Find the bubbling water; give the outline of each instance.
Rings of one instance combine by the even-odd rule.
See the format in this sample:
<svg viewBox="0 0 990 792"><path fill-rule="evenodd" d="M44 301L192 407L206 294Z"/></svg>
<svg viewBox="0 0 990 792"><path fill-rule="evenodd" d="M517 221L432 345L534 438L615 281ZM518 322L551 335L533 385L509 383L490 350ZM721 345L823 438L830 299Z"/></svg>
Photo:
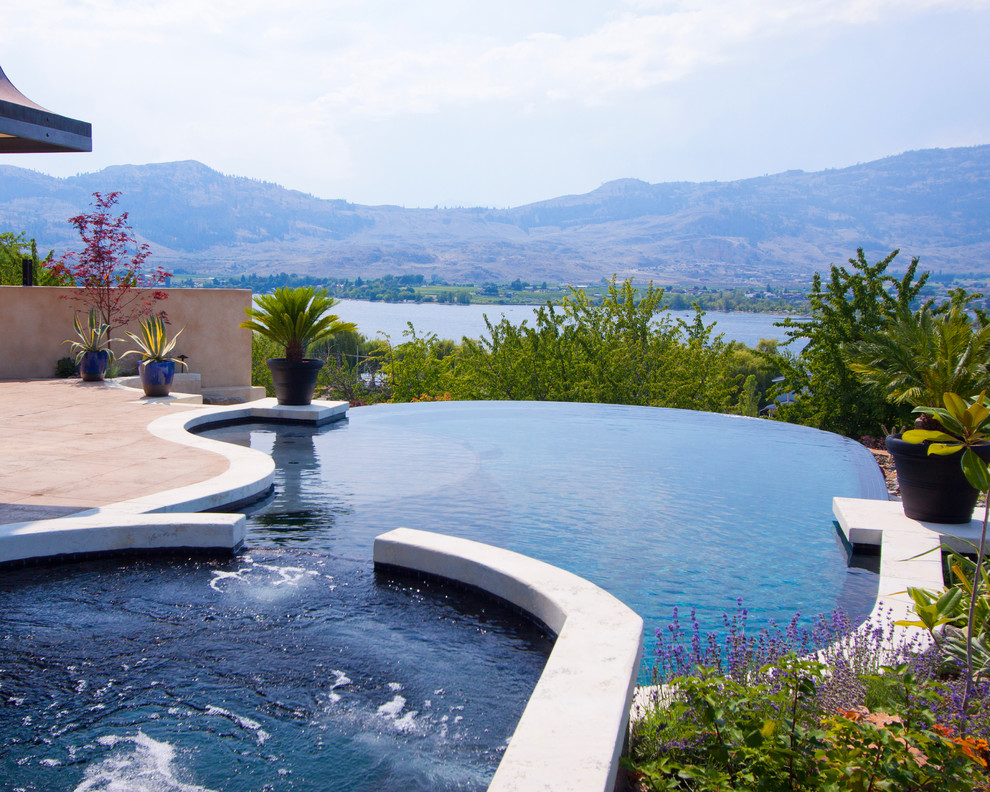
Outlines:
<svg viewBox="0 0 990 792"><path fill-rule="evenodd" d="M404 582L376 575L370 563L299 551L254 551L226 560L197 560L181 563L93 561L55 568L5 571L0 587L6 615L0 629L0 745L0 773L7 789L36 792L250 792L269 790L485 790L550 649L550 638L494 603L437 585Z"/></svg>

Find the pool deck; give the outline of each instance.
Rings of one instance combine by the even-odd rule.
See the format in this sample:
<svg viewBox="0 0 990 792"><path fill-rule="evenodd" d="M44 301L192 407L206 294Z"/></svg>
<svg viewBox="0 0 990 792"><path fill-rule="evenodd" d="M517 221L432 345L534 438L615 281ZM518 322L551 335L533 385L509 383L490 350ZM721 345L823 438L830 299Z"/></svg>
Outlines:
<svg viewBox="0 0 990 792"><path fill-rule="evenodd" d="M191 485L219 476L229 469L229 458L210 450L181 445L151 434L147 426L159 417L192 409L177 400L147 399L133 390L73 379L0 381L0 524L60 517Z"/></svg>
<svg viewBox="0 0 990 792"><path fill-rule="evenodd" d="M896 620L914 618L913 603L905 590L909 587L938 590L943 587L941 549L946 548L962 551L979 542L982 529L982 508L977 509L970 523L953 525L918 521L905 516L901 502L844 498L833 498L833 511L840 529L848 541L856 547L880 547L880 571L878 587L878 602L869 620L882 620L886 614ZM902 627L899 632L904 637L919 634L927 636L920 628Z"/></svg>

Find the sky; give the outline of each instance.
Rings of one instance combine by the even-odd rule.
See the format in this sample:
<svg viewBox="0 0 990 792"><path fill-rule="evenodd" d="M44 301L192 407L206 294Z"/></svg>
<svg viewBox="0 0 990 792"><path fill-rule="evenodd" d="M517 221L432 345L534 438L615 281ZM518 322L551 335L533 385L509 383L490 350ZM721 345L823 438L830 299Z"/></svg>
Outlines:
<svg viewBox="0 0 990 792"><path fill-rule="evenodd" d="M509 207L594 189L612 179L632 177L651 182L732 180L797 169L809 171L846 167L911 150L990 143L990 0L453 0L0 0L0 66L20 92L53 112L93 123L93 153L0 155L0 162L62 177L112 166L195 159L223 173L265 180L315 195L367 204Z"/></svg>

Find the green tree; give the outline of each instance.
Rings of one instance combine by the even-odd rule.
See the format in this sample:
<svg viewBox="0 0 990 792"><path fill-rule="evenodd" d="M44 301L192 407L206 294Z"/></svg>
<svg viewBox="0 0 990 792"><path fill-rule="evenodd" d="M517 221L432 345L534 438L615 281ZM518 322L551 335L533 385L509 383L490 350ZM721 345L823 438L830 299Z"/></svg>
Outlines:
<svg viewBox="0 0 990 792"><path fill-rule="evenodd" d="M537 309L534 324L486 321L487 335L477 340L465 339L459 347L430 336L419 338L411 330L412 340L396 347L384 365L393 384L393 397L398 402L425 394L436 399L446 393L455 398L602 402L677 407L717 411L730 409L739 384L732 371L730 350L698 311L693 323L673 319L662 306L663 290L649 286L639 299L630 281L618 286L613 278L603 299L597 303L577 289L558 303L550 302Z"/></svg>
<svg viewBox="0 0 990 792"><path fill-rule="evenodd" d="M878 427L904 424L908 418L908 411L891 403L875 389L862 381L851 366L852 347L875 333L886 330L897 317L910 309L929 277L927 272L915 279L919 261L915 257L900 279L886 273L898 253L897 249L875 264L869 264L860 248L855 258L848 259L851 268L833 265L827 283L815 272L810 297L811 319L797 320L789 317L776 325L786 330L785 346L804 338L808 343L795 358L779 353L772 358L780 367L785 379L772 392L772 396L789 392L795 395L795 402L780 406L777 418L855 437L877 433Z"/></svg>
<svg viewBox="0 0 990 792"><path fill-rule="evenodd" d="M4 232L0 234L0 285L22 285L23 273L22 261L29 258L32 263L33 283L40 286L55 286L72 285L72 279L66 275L58 273L50 268L53 262L53 254L51 250L44 259L39 257L35 239L27 239L23 233L17 234Z"/></svg>
<svg viewBox="0 0 990 792"><path fill-rule="evenodd" d="M759 414L760 400L756 376L751 374L746 377L738 399L737 404L739 414L744 416L755 417Z"/></svg>
<svg viewBox="0 0 990 792"><path fill-rule="evenodd" d="M391 394L392 400L396 402L407 402L425 395L435 399L450 393L454 398L469 398L462 389L462 383L455 368L459 359L459 347L450 339L439 339L434 333L423 336L417 334L412 323L408 323L408 330L403 333L410 339L393 347L390 342L380 353L381 370Z"/></svg>
<svg viewBox="0 0 990 792"><path fill-rule="evenodd" d="M761 339L754 349L740 342L728 342L732 372L742 384L737 395L737 403L740 407L740 415L758 414L759 409L767 403L767 394L773 385L773 379L781 375L780 366L776 360L778 353L778 343L776 339ZM743 397L744 390L754 386L757 413L749 412L748 402L749 396ZM749 384L749 377L753 377L753 385ZM744 411L743 404L747 405Z"/></svg>

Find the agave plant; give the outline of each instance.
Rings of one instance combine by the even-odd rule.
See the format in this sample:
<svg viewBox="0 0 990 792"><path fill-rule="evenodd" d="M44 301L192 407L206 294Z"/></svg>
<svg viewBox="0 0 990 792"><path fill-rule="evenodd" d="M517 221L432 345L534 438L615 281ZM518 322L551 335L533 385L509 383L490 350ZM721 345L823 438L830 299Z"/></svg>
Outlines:
<svg viewBox="0 0 990 792"><path fill-rule="evenodd" d="M170 356L182 329L178 331L173 338L169 339L165 323L160 315L153 315L140 322L140 336L129 331L127 334L139 348L124 353L123 357L132 354L139 354L144 361L154 361L158 362L171 361L177 363L184 368L186 367L185 361Z"/></svg>
<svg viewBox="0 0 990 792"><path fill-rule="evenodd" d="M325 289L318 290L311 287L283 288L276 289L273 293L258 296L255 300L256 305L244 309L249 319L241 323L240 327L252 330L284 347L286 360L292 362L302 361L309 346L338 332L356 330L355 324L340 321L339 317L328 312L336 303Z"/></svg>
<svg viewBox="0 0 990 792"><path fill-rule="evenodd" d="M85 328L81 325L77 313L73 318L74 328L79 340L66 339L63 343L69 343L71 351L76 355L75 360L78 365L86 353L106 351L108 355L108 362L113 362L114 354L108 345L113 339L108 338L110 326L103 322L95 310L91 309L88 316L88 322Z"/></svg>

